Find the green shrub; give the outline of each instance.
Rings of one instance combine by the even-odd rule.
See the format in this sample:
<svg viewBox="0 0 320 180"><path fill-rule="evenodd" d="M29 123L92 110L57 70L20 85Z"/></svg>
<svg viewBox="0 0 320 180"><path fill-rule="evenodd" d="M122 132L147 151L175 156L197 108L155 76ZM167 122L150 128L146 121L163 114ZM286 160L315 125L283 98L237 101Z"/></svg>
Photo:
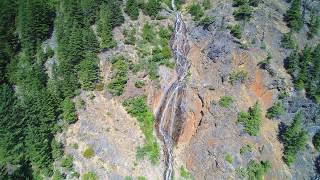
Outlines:
<svg viewBox="0 0 320 180"><path fill-rule="evenodd" d="M271 169L271 163L268 161L262 161L259 163L253 160L252 160L248 163L247 167L247 171L246 169L248 179L251 180L262 180L264 175Z"/></svg>
<svg viewBox="0 0 320 180"><path fill-rule="evenodd" d="M237 70L239 71L233 71L230 75L229 80L232 85L236 84L237 83L243 83L247 80L248 74L246 71L242 70Z"/></svg>
<svg viewBox="0 0 320 180"><path fill-rule="evenodd" d="M316 150L320 151L320 131L318 131L313 137L312 141L314 146Z"/></svg>
<svg viewBox="0 0 320 180"><path fill-rule="evenodd" d="M240 112L238 115L238 122L243 124L245 128L245 131L250 135L255 136L259 134L262 119L261 110L260 106L258 102L256 102L253 107L249 108L249 111L247 112Z"/></svg>
<svg viewBox="0 0 320 180"><path fill-rule="evenodd" d="M219 101L219 105L222 107L227 107L231 105L232 102L233 104L233 98L230 96L224 96L222 97L221 97Z"/></svg>
<svg viewBox="0 0 320 180"><path fill-rule="evenodd" d="M308 34L309 38L312 38L319 33L320 27L320 16L317 15L315 10L313 10L311 11L310 20L308 24L309 30Z"/></svg>
<svg viewBox="0 0 320 180"><path fill-rule="evenodd" d="M111 71L112 69L112 76L111 80L107 86L108 91L113 95L118 96L120 96L123 92L127 82L128 78L128 74L129 66L126 60L123 56L120 56L112 58L111 62L112 64Z"/></svg>
<svg viewBox="0 0 320 180"><path fill-rule="evenodd" d="M137 180L147 180L147 178L143 176L139 176L138 175Z"/></svg>
<svg viewBox="0 0 320 180"><path fill-rule="evenodd" d="M233 36L239 39L241 39L243 31L242 27L238 24L237 24L233 26L229 26L230 32Z"/></svg>
<svg viewBox="0 0 320 180"><path fill-rule="evenodd" d="M281 47L283 48L290 49L294 49L296 46L295 39L293 38L293 34L294 33L291 32L283 34L282 38L281 39Z"/></svg>
<svg viewBox="0 0 320 180"><path fill-rule="evenodd" d="M147 22L148 23L144 24L143 28L143 32L142 36L145 41L149 42L153 42L155 40L156 34L154 31L152 26Z"/></svg>
<svg viewBox="0 0 320 180"><path fill-rule="evenodd" d="M82 177L82 180L97 180L98 179L96 173L94 172L89 172L85 173Z"/></svg>
<svg viewBox="0 0 320 180"><path fill-rule="evenodd" d="M200 22L198 24L199 26L203 26L204 28L208 28L213 22L214 24L215 19L212 17L206 16L202 18L201 18Z"/></svg>
<svg viewBox="0 0 320 180"><path fill-rule="evenodd" d="M144 81L140 80L135 82L135 87L140 88L141 88L145 85Z"/></svg>
<svg viewBox="0 0 320 180"><path fill-rule="evenodd" d="M247 153L251 153L253 148L251 144L247 144L247 145L242 146L240 150L240 154L242 155Z"/></svg>
<svg viewBox="0 0 320 180"><path fill-rule="evenodd" d="M181 166L180 169L180 176L184 178L185 179L192 179L191 176L191 175L188 171L184 166Z"/></svg>
<svg viewBox="0 0 320 180"><path fill-rule="evenodd" d="M288 26L294 30L294 31L298 31L302 28L303 24L303 22L301 10L301 0L292 0L292 2L291 6L287 12L285 16L287 23L288 21Z"/></svg>
<svg viewBox="0 0 320 180"><path fill-rule="evenodd" d="M234 7L238 7L242 5L248 4L249 1L247 0L233 0L233 5Z"/></svg>
<svg viewBox="0 0 320 180"><path fill-rule="evenodd" d="M211 5L211 0L203 0L203 3L202 4L205 10L207 10L211 8L212 4Z"/></svg>
<svg viewBox="0 0 320 180"><path fill-rule="evenodd" d="M48 47L47 50L46 54L48 58L52 58L54 56L54 52L52 48L50 47Z"/></svg>
<svg viewBox="0 0 320 180"><path fill-rule="evenodd" d="M63 147L62 143L59 142L55 140L54 139L51 143L52 153L52 155L54 159L58 159L62 157L63 155Z"/></svg>
<svg viewBox="0 0 320 180"><path fill-rule="evenodd" d="M84 90L94 90L95 86L99 81L99 70L98 61L99 61L96 54L94 53L87 53L84 60L82 61L77 65L79 82L80 82L81 86Z"/></svg>
<svg viewBox="0 0 320 180"><path fill-rule="evenodd" d="M68 170L72 170L73 166L73 157L70 155L66 155L61 161L61 166L68 169Z"/></svg>
<svg viewBox="0 0 320 180"><path fill-rule="evenodd" d="M144 134L146 143L143 147L138 147L137 152L137 157L139 158L143 158L144 156L148 156L150 160L153 164L156 164L159 160L159 155L160 153L159 146L156 139L153 134L154 120L153 114L152 113L148 107L146 103L146 97L144 96L139 96L137 97L128 99L124 101L123 105L128 113L132 116L136 118L139 123L140 128Z"/></svg>
<svg viewBox="0 0 320 180"><path fill-rule="evenodd" d="M252 7L249 6L249 4L245 4L240 6L239 7L238 9L234 11L233 15L234 15L236 20L243 20L247 21L250 20L253 10Z"/></svg>
<svg viewBox="0 0 320 180"><path fill-rule="evenodd" d="M233 159L232 155L228 154L225 156L225 160L229 163L232 164L233 160Z"/></svg>
<svg viewBox="0 0 320 180"><path fill-rule="evenodd" d="M301 150L304 149L307 142L307 132L302 129L301 122L302 118L302 114L299 112L295 116L291 125L285 128L284 132L280 135L281 139L282 140L284 145L283 160L289 165L290 165L294 162L296 158L296 154Z"/></svg>
<svg viewBox="0 0 320 180"><path fill-rule="evenodd" d="M151 17L154 17L152 18L156 17L161 9L161 1L159 0L148 0L148 1L144 6L144 12Z"/></svg>
<svg viewBox="0 0 320 180"><path fill-rule="evenodd" d="M83 156L88 159L93 158L91 157L95 156L95 154L94 150L90 147L89 147L83 152Z"/></svg>
<svg viewBox="0 0 320 180"><path fill-rule="evenodd" d="M126 2L126 6L124 10L130 17L133 20L137 20L139 15L139 11L138 2L135 0L129 0Z"/></svg>
<svg viewBox="0 0 320 180"><path fill-rule="evenodd" d="M270 119L277 118L278 118L285 113L285 110L281 102L279 102L275 103L272 107L270 107L267 111L266 117Z"/></svg>
<svg viewBox="0 0 320 180"><path fill-rule="evenodd" d="M123 33L125 37L125 44L135 45L136 41L136 29L132 27L131 30L129 30L125 29Z"/></svg>
<svg viewBox="0 0 320 180"><path fill-rule="evenodd" d="M194 20L197 21L201 19L201 18L204 14L204 12L200 4L193 2L188 8L188 12L192 15Z"/></svg>
<svg viewBox="0 0 320 180"><path fill-rule="evenodd" d="M52 180L63 180L64 178L61 173L60 171L55 171L53 175Z"/></svg>

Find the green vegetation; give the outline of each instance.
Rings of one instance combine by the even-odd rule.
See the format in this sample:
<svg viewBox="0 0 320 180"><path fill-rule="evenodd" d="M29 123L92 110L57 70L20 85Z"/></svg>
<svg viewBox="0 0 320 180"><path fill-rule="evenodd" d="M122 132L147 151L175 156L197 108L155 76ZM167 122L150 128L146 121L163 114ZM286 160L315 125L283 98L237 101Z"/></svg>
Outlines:
<svg viewBox="0 0 320 180"><path fill-rule="evenodd" d="M252 15L253 10L251 6L247 3L246 3L243 5L239 6L237 10L234 11L233 15L234 15L236 20L242 20L246 21L250 20L250 19Z"/></svg>
<svg viewBox="0 0 320 180"><path fill-rule="evenodd" d="M288 22L288 26L293 30L295 31L299 31L302 27L303 26L303 22L301 10L301 0L292 0L292 2L291 6L287 12L285 16L286 21Z"/></svg>
<svg viewBox="0 0 320 180"><path fill-rule="evenodd" d="M97 180L98 178L95 172L88 172L84 174L82 178L82 180Z"/></svg>
<svg viewBox="0 0 320 180"><path fill-rule="evenodd" d="M62 172L56 171L55 171L53 175L52 180L63 180L64 178L61 173Z"/></svg>
<svg viewBox="0 0 320 180"><path fill-rule="evenodd" d="M313 38L316 35L318 35L320 28L320 18L316 13L314 9L312 12L311 10L310 20L308 25L309 29L309 30L308 34L309 38Z"/></svg>
<svg viewBox="0 0 320 180"><path fill-rule="evenodd" d="M138 175L137 180L147 180L147 178L143 176L139 176Z"/></svg>
<svg viewBox="0 0 320 180"><path fill-rule="evenodd" d="M129 66L127 60L122 56L118 56L111 59L112 66L111 68L112 72L112 76L111 80L107 86L108 89L111 94L117 96L121 95L123 92L128 79L128 75Z"/></svg>
<svg viewBox="0 0 320 180"><path fill-rule="evenodd" d="M238 122L243 124L247 133L252 136L257 136L260 130L261 123L262 119L261 110L260 106L258 102L256 102L253 107L249 108L249 111L247 112L240 112L238 115Z"/></svg>
<svg viewBox="0 0 320 180"><path fill-rule="evenodd" d="M234 7L238 7L246 4L250 1L247 0L233 0L233 5Z"/></svg>
<svg viewBox="0 0 320 180"><path fill-rule="evenodd" d="M64 121L68 124L70 124L76 122L78 119L76 112L75 106L73 102L72 103L71 99L67 98L62 102L62 106L61 108L63 112L62 112L61 116Z"/></svg>
<svg viewBox="0 0 320 180"><path fill-rule="evenodd" d="M317 151L320 151L320 131L318 131L313 137L312 141L314 146Z"/></svg>
<svg viewBox="0 0 320 180"><path fill-rule="evenodd" d="M249 180L262 180L264 175L271 169L271 163L268 161L262 161L259 163L253 160L252 160L248 163L246 172L248 179Z"/></svg>
<svg viewBox="0 0 320 180"><path fill-rule="evenodd" d="M278 118L285 113L285 110L281 102L276 102L273 106L268 109L267 112L266 117L270 119L277 118Z"/></svg>
<svg viewBox="0 0 320 180"><path fill-rule="evenodd" d="M63 155L63 147L62 143L59 142L55 140L54 139L51 143L52 153L52 155L54 159L58 159L62 157Z"/></svg>
<svg viewBox="0 0 320 180"><path fill-rule="evenodd" d="M126 29L125 29L123 33L125 37L125 44L135 45L136 43L136 29L133 27L132 26L130 30Z"/></svg>
<svg viewBox="0 0 320 180"><path fill-rule="evenodd" d="M99 73L98 60L97 55L91 52L86 54L84 60L82 61L77 65L79 82L80 82L82 89L87 90L94 90L94 89L99 81Z"/></svg>
<svg viewBox="0 0 320 180"><path fill-rule="evenodd" d="M301 125L302 115L299 111L294 118L292 123L290 124L292 125L287 126L282 134L280 134L281 139L284 145L283 160L289 165L290 165L295 162L296 156L296 155L300 150L304 149L307 142L307 132L303 130Z"/></svg>
<svg viewBox="0 0 320 180"><path fill-rule="evenodd" d="M188 8L188 12L192 15L194 20L197 21L199 21L202 17L204 15L204 11L201 6L200 4L193 2Z"/></svg>
<svg viewBox="0 0 320 180"><path fill-rule="evenodd" d="M316 150L320 151L320 131L319 131L313 136L312 141L313 144L316 149Z"/></svg>
<svg viewBox="0 0 320 180"><path fill-rule="evenodd" d="M240 150L240 154L243 155L244 154L251 153L253 148L251 144L247 144L243 146L242 146Z"/></svg>
<svg viewBox="0 0 320 180"><path fill-rule="evenodd" d="M130 17L133 20L137 20L139 15L139 9L137 0L128 0L126 4L126 6L124 10Z"/></svg>
<svg viewBox="0 0 320 180"><path fill-rule="evenodd" d="M222 96L219 101L219 105L222 107L229 107L233 102L233 98L230 96Z"/></svg>
<svg viewBox="0 0 320 180"><path fill-rule="evenodd" d="M203 0L203 3L202 4L205 10L207 10L211 8L212 4L211 5L211 0Z"/></svg>
<svg viewBox="0 0 320 180"><path fill-rule="evenodd" d="M143 80L140 80L135 82L135 87L140 88L142 88L145 84Z"/></svg>
<svg viewBox="0 0 320 180"><path fill-rule="evenodd" d="M61 166L68 169L68 170L72 170L73 166L73 157L70 155L66 155L61 161Z"/></svg>
<svg viewBox="0 0 320 180"><path fill-rule="evenodd" d="M89 159L95 156L95 154L94 150L90 147L89 147L83 152L83 156L88 159Z"/></svg>
<svg viewBox="0 0 320 180"><path fill-rule="evenodd" d="M229 79L230 83L233 85L237 83L243 83L247 80L248 74L245 70L237 70L239 71L235 71L231 72Z"/></svg>
<svg viewBox="0 0 320 180"><path fill-rule="evenodd" d="M112 48L116 46L116 42L113 38L112 31L112 18L111 20L112 14L111 6L105 3L101 5L99 15L99 19L97 25L97 32L101 39L100 46L103 49Z"/></svg>
<svg viewBox="0 0 320 180"><path fill-rule="evenodd" d="M237 25L229 26L230 32L233 36L239 39L241 39L243 31L243 29L239 24L235 24Z"/></svg>
<svg viewBox="0 0 320 180"><path fill-rule="evenodd" d="M295 39L293 38L293 34L291 30L289 33L283 34L282 38L281 39L281 47L284 48L288 49L292 49L296 48L297 44L296 46Z"/></svg>
<svg viewBox="0 0 320 180"><path fill-rule="evenodd" d="M303 51L299 54L298 50L293 50L289 56L285 61L286 68L288 72L292 76L296 89L300 90L305 89L307 93L308 97L309 97L317 102L319 102L320 98L320 86L317 82L319 81L320 65L319 66L320 54L320 44L319 44L314 48L313 48L306 46Z"/></svg>
<svg viewBox="0 0 320 180"><path fill-rule="evenodd" d="M214 18L209 16L206 16L202 18L201 19L198 24L199 26L203 26L206 30L213 22L214 24L215 20Z"/></svg>
<svg viewBox="0 0 320 180"><path fill-rule="evenodd" d="M181 166L180 169L180 176L184 178L185 179L192 179L192 177L190 173L188 171L184 166Z"/></svg>
<svg viewBox="0 0 320 180"><path fill-rule="evenodd" d="M225 159L228 163L232 164L233 162L233 158L231 154L227 154L225 157Z"/></svg>
<svg viewBox="0 0 320 180"><path fill-rule="evenodd" d="M146 103L146 97L142 96L138 96L138 97L127 99L123 104L126 110L129 114L137 119L139 123L141 131L142 131L145 137L145 144L143 147L139 147L137 150L137 157L139 158L143 158L144 156L148 156L151 162L154 164L158 163L159 159L160 149L159 151L159 146L156 139L153 134L154 118L152 113L149 109Z"/></svg>
<svg viewBox="0 0 320 180"><path fill-rule="evenodd" d="M148 23L144 24L143 29L143 35L142 33L143 40L144 40L151 43L152 42L155 40L156 33L154 31L153 27L147 22Z"/></svg>
<svg viewBox="0 0 320 180"><path fill-rule="evenodd" d="M144 9L143 9L145 14L149 15L150 17L155 18L157 16L161 9L161 1L159 0L148 0L148 2L144 4Z"/></svg>

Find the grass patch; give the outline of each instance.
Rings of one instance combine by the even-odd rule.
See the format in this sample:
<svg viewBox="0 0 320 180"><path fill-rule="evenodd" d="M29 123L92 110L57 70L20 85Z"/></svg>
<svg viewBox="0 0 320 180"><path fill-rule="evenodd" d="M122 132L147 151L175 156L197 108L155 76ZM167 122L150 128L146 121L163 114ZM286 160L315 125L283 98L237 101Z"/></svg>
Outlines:
<svg viewBox="0 0 320 180"><path fill-rule="evenodd" d="M192 179L191 175L188 171L184 166L181 166L180 169L180 176L184 178L185 179Z"/></svg>
<svg viewBox="0 0 320 180"><path fill-rule="evenodd" d="M94 150L90 147L89 147L83 152L83 156L88 159L93 157L95 154Z"/></svg>
<svg viewBox="0 0 320 180"><path fill-rule="evenodd" d="M248 73L244 70L240 70L236 71L233 71L230 75L229 80L232 85L236 84L237 83L243 83L247 80L248 76Z"/></svg>
<svg viewBox="0 0 320 180"><path fill-rule="evenodd" d="M225 157L225 160L231 164L232 164L233 160L233 158L231 154L227 154Z"/></svg>
<svg viewBox="0 0 320 180"><path fill-rule="evenodd" d="M251 153L253 148L251 144L247 144L247 145L242 146L240 150L240 154L243 155L249 153Z"/></svg>
<svg viewBox="0 0 320 180"><path fill-rule="evenodd" d="M84 174L82 178L82 180L97 180L98 179L96 173L94 172L88 172Z"/></svg>
<svg viewBox="0 0 320 180"><path fill-rule="evenodd" d="M249 108L249 111L247 112L240 112L238 115L238 122L243 124L245 128L245 130L249 135L254 136L258 135L258 132L259 134L262 119L261 110L260 106L258 102L256 102L253 107Z"/></svg>
<svg viewBox="0 0 320 180"><path fill-rule="evenodd" d="M107 86L108 90L112 95L119 96L123 93L125 87L128 79L128 75L129 66L127 61L123 56L119 56L111 59L112 66L111 69L113 73L110 83Z"/></svg>
<svg viewBox="0 0 320 180"><path fill-rule="evenodd" d="M137 156L138 158L142 158L146 156L148 156L149 160L154 164L158 163L159 159L159 152L160 154L159 146L155 137L153 134L154 120L153 114L152 113L146 103L146 97L144 96L139 96L137 97L131 98L124 101L123 105L128 113L132 116L136 118L139 123L140 128L142 131L145 137L145 145L142 147L138 147L137 152Z"/></svg>
<svg viewBox="0 0 320 180"><path fill-rule="evenodd" d="M219 101L219 105L222 107L229 107L233 102L233 98L230 96L222 96Z"/></svg>

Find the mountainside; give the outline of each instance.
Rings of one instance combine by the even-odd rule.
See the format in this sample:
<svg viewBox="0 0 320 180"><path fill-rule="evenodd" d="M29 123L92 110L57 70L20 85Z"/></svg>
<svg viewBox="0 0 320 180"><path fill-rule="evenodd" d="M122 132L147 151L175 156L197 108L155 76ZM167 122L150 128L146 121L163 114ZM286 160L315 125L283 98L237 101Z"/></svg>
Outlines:
<svg viewBox="0 0 320 180"><path fill-rule="evenodd" d="M250 180L271 179L320 179L320 1L314 0L145 0L2 0L0 6L0 179L37 179L128 180L219 179L246 179Z"/></svg>

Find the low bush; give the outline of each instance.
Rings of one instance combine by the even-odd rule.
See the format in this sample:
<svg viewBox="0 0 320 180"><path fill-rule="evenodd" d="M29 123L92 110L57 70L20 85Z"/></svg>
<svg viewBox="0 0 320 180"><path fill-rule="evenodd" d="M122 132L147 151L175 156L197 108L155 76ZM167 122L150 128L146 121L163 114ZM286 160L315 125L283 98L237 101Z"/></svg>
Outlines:
<svg viewBox="0 0 320 180"><path fill-rule="evenodd" d="M271 163L268 161L262 161L259 163L253 160L252 160L248 163L247 167L247 171L246 169L247 176L249 180L262 180L264 175L271 169Z"/></svg>
<svg viewBox="0 0 320 180"><path fill-rule="evenodd" d="M82 177L82 180L97 180L98 179L96 173L94 172L89 172L85 173Z"/></svg>
<svg viewBox="0 0 320 180"><path fill-rule="evenodd" d="M244 70L240 70L236 71L233 71L230 75L229 80L232 85L236 84L237 83L243 83L247 80L248 76L248 73Z"/></svg>
<svg viewBox="0 0 320 180"><path fill-rule="evenodd" d="M320 131L318 131L313 137L312 141L314 146L316 150L320 151Z"/></svg>
<svg viewBox="0 0 320 180"><path fill-rule="evenodd" d="M295 40L293 36L293 33L291 32L287 33L286 33L282 35L281 40L280 46L283 48L290 49L294 49L296 46Z"/></svg>
<svg viewBox="0 0 320 180"><path fill-rule="evenodd" d="M70 155L66 155L61 161L61 166L68 169L68 170L72 170L73 166L73 157Z"/></svg>
<svg viewBox="0 0 320 180"><path fill-rule="evenodd" d="M197 21L201 19L201 18L204 14L204 12L200 4L193 2L188 8L188 12L192 15L194 20Z"/></svg>
<svg viewBox="0 0 320 180"><path fill-rule="evenodd" d="M247 145L242 146L240 150L240 154L243 155L244 154L251 153L253 148L251 144L247 144Z"/></svg>
<svg viewBox="0 0 320 180"><path fill-rule="evenodd" d="M231 105L232 102L233 104L233 98L230 96L224 96L222 97L221 97L219 101L219 105L222 107L227 107Z"/></svg>
<svg viewBox="0 0 320 180"><path fill-rule="evenodd" d="M225 160L229 163L232 164L233 160L233 159L232 155L228 154L225 156Z"/></svg>
<svg viewBox="0 0 320 180"><path fill-rule="evenodd" d="M135 87L140 88L141 88L145 85L144 81L140 80L135 82Z"/></svg>
<svg viewBox="0 0 320 180"><path fill-rule="evenodd" d="M88 159L93 158L91 157L95 156L95 154L94 150L90 147L89 147L83 152L83 156Z"/></svg>
<svg viewBox="0 0 320 180"><path fill-rule="evenodd" d="M184 166L181 166L180 169L180 176L184 178L185 179L191 179L191 175L188 171Z"/></svg>
<svg viewBox="0 0 320 180"><path fill-rule="evenodd" d="M241 39L243 31L242 27L238 24L231 26L229 26L230 32L233 36L239 39Z"/></svg>
<svg viewBox="0 0 320 180"><path fill-rule="evenodd" d="M118 96L120 96L123 92L126 85L128 79L128 75L127 75L129 68L129 66L126 60L123 56L117 56L119 57L115 57L111 60L112 66L111 68L112 72L112 76L111 80L107 86L108 91L113 95Z"/></svg>

